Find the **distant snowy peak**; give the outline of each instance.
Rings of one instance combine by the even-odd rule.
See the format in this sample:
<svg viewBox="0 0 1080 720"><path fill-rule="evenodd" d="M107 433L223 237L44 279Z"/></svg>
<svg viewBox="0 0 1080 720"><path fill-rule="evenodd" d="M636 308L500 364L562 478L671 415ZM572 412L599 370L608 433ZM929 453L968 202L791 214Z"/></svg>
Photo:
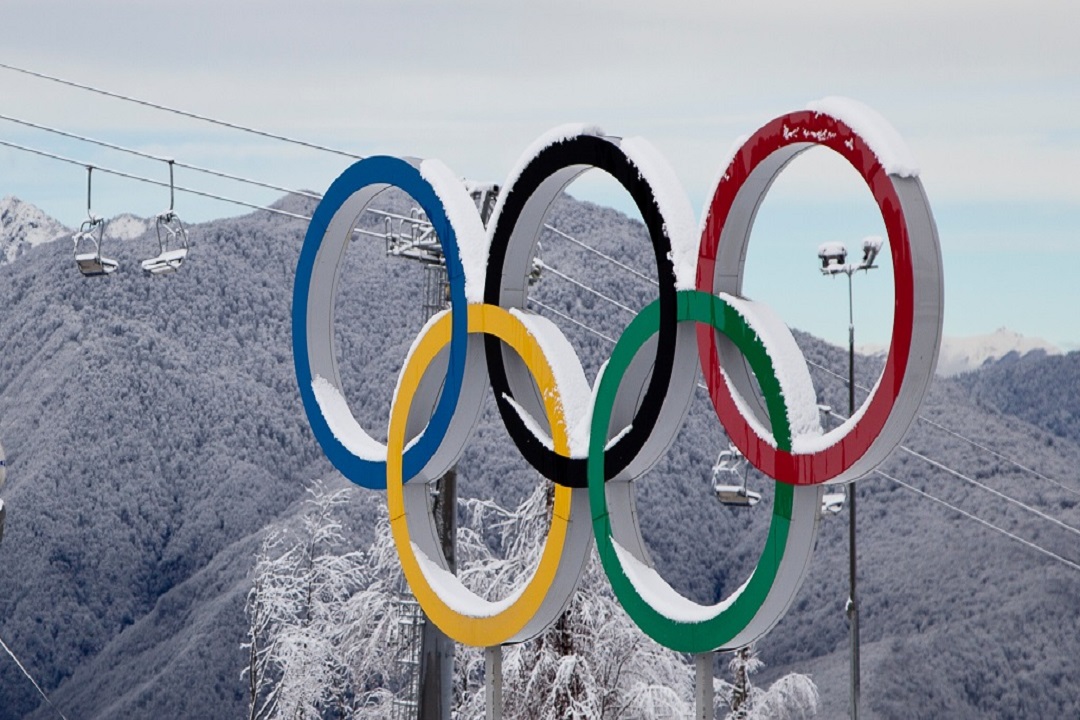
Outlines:
<svg viewBox="0 0 1080 720"><path fill-rule="evenodd" d="M0 264L10 263L29 248L69 235L71 231L36 207L13 196L0 197Z"/></svg>
<svg viewBox="0 0 1080 720"><path fill-rule="evenodd" d="M940 375L949 376L977 369L988 363L997 361L1012 353L1022 356L1034 351L1042 351L1049 355L1063 354L1061 349L1040 338L1027 337L1006 328L1000 328L992 334L960 338L944 338L937 371Z"/></svg>
<svg viewBox="0 0 1080 720"><path fill-rule="evenodd" d="M133 240L139 238L151 228L152 220L140 218L130 214L122 214L106 221L104 232L106 237L118 240Z"/></svg>
<svg viewBox="0 0 1080 720"><path fill-rule="evenodd" d="M11 263L28 249L41 244L63 238L69 238L74 231L49 216L35 206L11 195L0 199L0 265ZM147 219L128 214L122 214L105 221L104 235L108 240L127 241L139 239L152 230L154 223L154 218Z"/></svg>
<svg viewBox="0 0 1080 720"><path fill-rule="evenodd" d="M1031 352L1043 352L1049 355L1059 355L1063 352L1060 348L1040 338L1027 337L1006 328L1000 328L991 334L966 337L943 337L937 368L937 374L946 377L978 369L986 364L995 362L1013 353L1021 357ZM880 346L866 346L859 349L863 353L871 355L882 355L887 349Z"/></svg>

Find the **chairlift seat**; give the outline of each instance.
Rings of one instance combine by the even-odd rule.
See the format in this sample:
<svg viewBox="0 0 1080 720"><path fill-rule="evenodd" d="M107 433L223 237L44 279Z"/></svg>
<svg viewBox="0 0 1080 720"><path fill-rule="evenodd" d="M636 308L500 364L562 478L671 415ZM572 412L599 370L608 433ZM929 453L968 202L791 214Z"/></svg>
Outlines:
<svg viewBox="0 0 1080 720"><path fill-rule="evenodd" d="M758 503L761 499L761 494L750 490L741 485L715 485L714 491L718 499L723 505L735 507L752 507Z"/></svg>
<svg viewBox="0 0 1080 720"><path fill-rule="evenodd" d="M177 271L183 263L186 258L188 251L187 247L177 249L164 251L156 256L143 261L141 264L142 269L149 274L154 275L166 274Z"/></svg>
<svg viewBox="0 0 1080 720"><path fill-rule="evenodd" d="M838 492L836 493L825 493L822 498L822 514L827 514L836 515L842 510L845 500L845 492Z"/></svg>
<svg viewBox="0 0 1080 720"><path fill-rule="evenodd" d="M75 259L78 268L82 275L88 277L109 275L119 267L117 261L100 256L100 254L95 252L75 254Z"/></svg>

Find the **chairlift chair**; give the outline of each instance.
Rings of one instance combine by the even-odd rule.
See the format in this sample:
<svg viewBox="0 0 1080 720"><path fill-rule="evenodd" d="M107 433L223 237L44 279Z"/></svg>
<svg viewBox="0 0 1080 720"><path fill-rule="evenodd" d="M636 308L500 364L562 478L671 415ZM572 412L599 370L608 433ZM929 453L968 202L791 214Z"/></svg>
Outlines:
<svg viewBox="0 0 1080 720"><path fill-rule="evenodd" d="M829 492L824 494L822 498L822 515L836 515L840 513L843 508L845 501L845 494L842 490L841 492Z"/></svg>
<svg viewBox="0 0 1080 720"><path fill-rule="evenodd" d="M91 194L92 166L87 166L87 208L88 218L82 222L79 229L73 236L74 258L78 268L82 275L88 277L109 275L119 267L115 260L101 256L101 249L105 223L103 219L95 215L91 209Z"/></svg>
<svg viewBox="0 0 1080 720"><path fill-rule="evenodd" d="M188 252L188 241L186 231L178 216L171 210L157 214L156 229L159 248L159 253L153 257L142 261L141 266L144 271L152 275L159 275L171 273L177 271L186 259Z"/></svg>
<svg viewBox="0 0 1080 720"><path fill-rule="evenodd" d="M141 262L141 268L150 275L168 274L178 270L184 262L188 253L188 238L185 228L174 210L174 192L173 169L174 161L168 159L170 179L170 205L168 210L158 214L156 220L156 231L159 251L157 255Z"/></svg>
<svg viewBox="0 0 1080 720"><path fill-rule="evenodd" d="M748 489L746 484L749 464L734 445L730 445L728 449L720 452L712 471L713 490L717 498L723 505L731 507L754 507L761 499L761 494ZM726 484L721 481L726 477L734 476L739 478L739 465L743 466L740 484Z"/></svg>

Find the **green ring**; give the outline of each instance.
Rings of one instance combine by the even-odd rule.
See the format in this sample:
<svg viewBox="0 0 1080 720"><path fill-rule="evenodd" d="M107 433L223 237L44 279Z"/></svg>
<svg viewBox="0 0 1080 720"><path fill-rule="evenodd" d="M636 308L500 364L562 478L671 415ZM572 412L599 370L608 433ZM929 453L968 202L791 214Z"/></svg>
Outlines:
<svg viewBox="0 0 1080 720"><path fill-rule="evenodd" d="M776 482L773 512L768 538L753 574L734 600L707 620L686 622L675 620L661 613L642 596L627 575L613 545L612 529L605 490L603 452L612 408L621 379L635 354L659 328L659 305L654 301L637 315L618 340L598 388L592 420L587 470L590 505L593 517L593 528L601 561L617 598L635 623L655 641L677 652L700 653L722 647L749 625L763 605L777 577L787 540L792 515L794 486ZM761 388L779 450L791 451L791 435L786 406L772 362L760 338L737 311L720 297L696 290L678 291L678 321L707 323L730 339L746 358Z"/></svg>

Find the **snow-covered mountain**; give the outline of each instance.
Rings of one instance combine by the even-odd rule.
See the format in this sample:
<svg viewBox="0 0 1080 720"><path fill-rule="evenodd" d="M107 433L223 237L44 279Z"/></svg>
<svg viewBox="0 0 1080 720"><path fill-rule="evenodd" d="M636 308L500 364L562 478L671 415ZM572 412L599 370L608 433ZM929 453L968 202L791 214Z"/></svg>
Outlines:
<svg viewBox="0 0 1080 720"><path fill-rule="evenodd" d="M949 377L981 368L986 365L1000 360L1011 354L1022 357L1032 352L1041 352L1047 355L1063 355L1062 349L1040 338L1026 336L1003 327L990 334L965 337L943 337L936 373L940 376ZM873 356L883 356L888 348L878 345L868 345L857 348L861 354Z"/></svg>
<svg viewBox="0 0 1080 720"><path fill-rule="evenodd" d="M73 231L49 216L37 207L14 196L6 196L0 200L0 265L12 262L29 248L58 239L70 237ZM125 213L105 221L104 235L107 240L126 241L139 239L151 229L154 221Z"/></svg>
<svg viewBox="0 0 1080 720"><path fill-rule="evenodd" d="M10 263L29 248L54 240L62 236L70 234L70 230L33 205L22 201L14 196L0 197L0 265Z"/></svg>
<svg viewBox="0 0 1080 720"><path fill-rule="evenodd" d="M153 221L125 213L106 221L104 233L106 237L118 240L133 240L141 237L150 227Z"/></svg>
<svg viewBox="0 0 1080 720"><path fill-rule="evenodd" d="M1028 337L1006 328L1001 328L990 334L967 337L947 337L943 339L937 370L939 375L950 376L977 369L988 363L999 360L1012 353L1022 356L1035 351L1044 352L1048 355L1061 355L1063 350L1040 338Z"/></svg>

